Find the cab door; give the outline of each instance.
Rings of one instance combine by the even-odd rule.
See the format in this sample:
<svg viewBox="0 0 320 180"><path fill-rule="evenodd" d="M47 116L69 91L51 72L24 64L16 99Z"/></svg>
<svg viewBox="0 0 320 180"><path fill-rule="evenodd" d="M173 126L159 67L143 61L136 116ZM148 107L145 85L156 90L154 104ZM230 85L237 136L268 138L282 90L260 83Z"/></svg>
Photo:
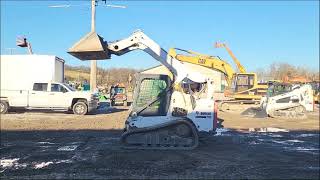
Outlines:
<svg viewBox="0 0 320 180"><path fill-rule="evenodd" d="M30 91L29 98L29 107L36 108L45 108L49 107L49 101L48 94L49 96L48 87L48 83L35 83L34 82L32 91Z"/></svg>
<svg viewBox="0 0 320 180"><path fill-rule="evenodd" d="M49 101L50 107L61 108L66 108L70 106L68 99L68 91L65 87L60 84L56 83L51 83L50 88Z"/></svg>

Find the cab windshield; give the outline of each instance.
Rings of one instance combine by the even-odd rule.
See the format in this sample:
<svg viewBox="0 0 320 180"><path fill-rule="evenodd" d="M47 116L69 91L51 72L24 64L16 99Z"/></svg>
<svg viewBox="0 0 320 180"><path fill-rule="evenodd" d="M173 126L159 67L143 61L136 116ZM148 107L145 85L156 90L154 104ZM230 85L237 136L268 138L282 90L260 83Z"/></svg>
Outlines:
<svg viewBox="0 0 320 180"><path fill-rule="evenodd" d="M65 83L62 84L69 90L71 91L75 91L77 90Z"/></svg>
<svg viewBox="0 0 320 180"><path fill-rule="evenodd" d="M112 88L111 92L112 91L114 91L114 94L124 94L125 92L125 88L118 87Z"/></svg>
<svg viewBox="0 0 320 180"><path fill-rule="evenodd" d="M280 84L274 83L276 84L273 84L269 86L267 91L267 95L270 97L286 93L292 91L292 85L288 84Z"/></svg>

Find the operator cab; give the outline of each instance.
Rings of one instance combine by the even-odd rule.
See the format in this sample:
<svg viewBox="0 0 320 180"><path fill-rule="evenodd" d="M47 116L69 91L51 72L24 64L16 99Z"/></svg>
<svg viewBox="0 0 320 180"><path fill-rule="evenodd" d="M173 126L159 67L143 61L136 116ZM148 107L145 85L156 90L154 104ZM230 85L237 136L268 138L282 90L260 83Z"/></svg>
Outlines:
<svg viewBox="0 0 320 180"><path fill-rule="evenodd" d="M134 93L134 101L132 107L132 111L131 115L135 115L142 116L166 116L170 105L172 91L175 89L172 86L172 81L168 75L141 74L136 77L137 81ZM195 108L197 99L206 97L207 87L207 82L201 83L195 82L189 79L185 78L180 84L179 88L183 93L187 94L190 99L193 109ZM186 115L188 110L179 108L179 111L183 111L186 112L182 114ZM173 111L177 110L175 107Z"/></svg>
<svg viewBox="0 0 320 180"><path fill-rule="evenodd" d="M134 101L132 105L132 113L135 113L135 115L144 116L166 116L170 103L170 91L172 90L171 85L171 80L169 76L165 75L143 74L139 74L136 78L136 86L134 92Z"/></svg>
<svg viewBox="0 0 320 180"><path fill-rule="evenodd" d="M276 96L282 94L287 93L292 91L294 87L293 86L292 84L284 83L272 83L268 88L267 92L267 96L270 97Z"/></svg>
<svg viewBox="0 0 320 180"><path fill-rule="evenodd" d="M240 74L240 73L235 76L235 77L232 84L232 88L234 92L239 92L248 90L254 87L255 78L255 74Z"/></svg>

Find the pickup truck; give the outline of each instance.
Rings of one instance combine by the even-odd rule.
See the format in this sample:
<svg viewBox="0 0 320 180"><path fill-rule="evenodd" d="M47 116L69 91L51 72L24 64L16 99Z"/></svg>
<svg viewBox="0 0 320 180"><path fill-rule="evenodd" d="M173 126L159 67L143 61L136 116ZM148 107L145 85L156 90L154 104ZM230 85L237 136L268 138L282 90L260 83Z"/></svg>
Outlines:
<svg viewBox="0 0 320 180"><path fill-rule="evenodd" d="M37 82L32 84L32 90L1 90L0 109L1 114L8 112L11 108L38 109L64 110L72 110L74 114L80 115L84 115L97 109L98 103L98 96L89 92L77 91L68 85L64 83L54 82Z"/></svg>

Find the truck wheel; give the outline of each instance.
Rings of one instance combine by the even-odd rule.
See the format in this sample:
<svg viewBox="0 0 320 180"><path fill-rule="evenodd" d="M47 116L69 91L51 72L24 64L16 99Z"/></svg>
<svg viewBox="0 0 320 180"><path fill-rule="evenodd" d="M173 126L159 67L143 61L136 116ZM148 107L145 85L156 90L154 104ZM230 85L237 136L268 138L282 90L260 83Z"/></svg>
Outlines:
<svg viewBox="0 0 320 180"><path fill-rule="evenodd" d="M73 109L73 113L77 115L85 115L87 113L88 109L87 105L85 104L87 103L82 102L78 102L74 104Z"/></svg>
<svg viewBox="0 0 320 180"><path fill-rule="evenodd" d="M9 106L7 102L5 101L0 101L0 114L4 114L8 112Z"/></svg>

